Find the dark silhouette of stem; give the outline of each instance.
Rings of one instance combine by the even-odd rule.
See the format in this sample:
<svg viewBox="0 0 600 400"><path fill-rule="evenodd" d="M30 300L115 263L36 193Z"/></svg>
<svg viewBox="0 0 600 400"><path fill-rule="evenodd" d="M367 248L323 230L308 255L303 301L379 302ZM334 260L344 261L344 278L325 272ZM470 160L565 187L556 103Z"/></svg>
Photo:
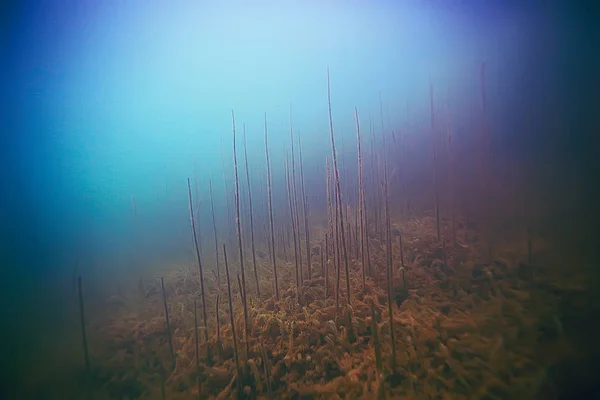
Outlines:
<svg viewBox="0 0 600 400"><path fill-rule="evenodd" d="M221 285L220 272L219 257L217 233L216 222L214 207L214 202L212 184L212 179L210 179L209 182L210 197L211 205L213 228L215 247L216 266L217 284L217 290L220 291L220 283Z"/></svg>
<svg viewBox="0 0 600 400"><path fill-rule="evenodd" d="M389 185L387 175L387 164L384 159L384 181L383 185L384 193L385 218L386 244L387 283L388 305L392 353L392 358L391 363L392 373L396 375L396 355L395 338L393 314L392 301L392 293L393 275L392 258L391 229L389 203Z"/></svg>
<svg viewBox="0 0 600 400"><path fill-rule="evenodd" d="M244 123L243 132L243 138L244 150L245 164L247 184L249 203L250 220L251 236L251 242L253 265L255 278L256 282L257 291L257 295L260 299L260 288L257 269L256 260L255 245L254 232L253 209L251 190L251 185L249 172L247 151L246 136L245 124Z"/></svg>
<svg viewBox="0 0 600 400"><path fill-rule="evenodd" d="M296 236L298 252L299 285L302 286L304 278L303 275L302 261L301 242L300 224L299 213L296 178L295 169L295 160L294 141L292 117L292 106L290 103L290 129L291 151L291 164L290 168L291 174L291 185L293 204L293 219L295 220L296 232Z"/></svg>
<svg viewBox="0 0 600 400"><path fill-rule="evenodd" d="M80 318L81 328L82 342L84 354L84 358L85 366L87 373L90 373L90 361L88 347L86 328L85 316L84 307L84 303L82 287L82 280L81 276L78 276L77 281L79 304Z"/></svg>
<svg viewBox="0 0 600 400"><path fill-rule="evenodd" d="M235 196L236 218L237 232L239 252L239 257L242 280L243 298L246 299L246 286L244 262L241 225L240 212L240 197L239 184L237 160L236 143L235 119L233 109L232 112L233 147L235 179ZM249 354L249 328L247 302L243 301L245 332L245 342L246 354Z"/></svg>
<svg viewBox="0 0 600 400"><path fill-rule="evenodd" d="M311 280L312 278L311 257L310 252L310 237L309 220L307 198L305 194L305 186L303 170L303 164L302 149L300 137L298 137L300 171L301 177L301 190L303 202L304 223L305 233L305 237L306 255L307 261L308 279Z"/></svg>
<svg viewBox="0 0 600 400"><path fill-rule="evenodd" d="M298 302L300 301L299 296L300 278L300 274L298 260L298 254L297 239L296 226L293 211L293 205L291 183L289 163L289 158L286 153L286 163L285 165L287 186L288 192L288 202L290 213L292 229L294 245L295 268L296 274L296 287Z"/></svg>
<svg viewBox="0 0 600 400"><path fill-rule="evenodd" d="M191 187L189 177L187 181L188 185L188 189L190 210L191 225L197 258L200 276L201 294L203 314L205 341L208 341L208 337L207 316L205 294L203 274L203 269L201 260L200 251L198 243L194 217Z"/></svg>
<svg viewBox="0 0 600 400"><path fill-rule="evenodd" d="M269 208L269 220L270 224L271 244L271 257L273 266L274 282L274 289L275 295L277 300L279 300L279 291L276 258L275 244L273 211L272 202L271 175L269 155L268 144L267 116L265 111L265 148L267 168L267 184Z"/></svg>
<svg viewBox="0 0 600 400"><path fill-rule="evenodd" d="M433 170L434 174L435 206L436 229L437 237L438 243L441 239L440 228L439 200L439 192L437 172L437 167L436 144L435 135L433 134L435 127L434 121L435 121L434 103L434 99L433 84L430 84L430 108L431 124L432 134L434 135L434 139L432 143L433 153Z"/></svg>
<svg viewBox="0 0 600 400"><path fill-rule="evenodd" d="M362 271L362 275L363 289L366 289L366 280L364 242L364 226L363 201L363 183L362 160L361 141L360 130L360 126L357 108L355 106L355 115L357 134L358 160L358 175L359 184L358 189L359 193L358 206L360 218L360 240L361 242L360 247ZM357 225L359 223L357 220Z"/></svg>
<svg viewBox="0 0 600 400"><path fill-rule="evenodd" d="M198 329L197 308L197 300L198 299L194 298L194 340L195 346L196 368L199 373L200 364L199 361L199 345L198 340L199 342L198 333Z"/></svg>
<svg viewBox="0 0 600 400"><path fill-rule="evenodd" d="M382 365L381 350L380 345L378 328L376 318L376 314L373 299L370 300L371 313L371 317L373 336L373 343L375 355L377 372L381 374L383 366Z"/></svg>
<svg viewBox="0 0 600 400"><path fill-rule="evenodd" d="M400 256L401 260L402 274L404 289L407 286L405 278L405 266L403 248L402 232L401 231L398 237L399 245Z"/></svg>
<svg viewBox="0 0 600 400"><path fill-rule="evenodd" d="M168 342L169 348L172 364L172 368L174 369L176 365L175 355L174 352L172 338L171 329L167 304L166 295L164 287L164 279L165 278L161 277L161 288L163 297L163 301L167 330Z"/></svg>
<svg viewBox="0 0 600 400"><path fill-rule="evenodd" d="M345 265L347 293L347 303L351 304L350 278L349 273L349 264L344 229L343 204L341 194L339 172L335 147L335 142L333 128L333 124L331 108L331 98L330 85L329 68L327 68L327 82L328 104L330 132L334 166L335 184L337 188L337 196L338 202L337 207L339 218L342 246Z"/></svg>
<svg viewBox="0 0 600 400"><path fill-rule="evenodd" d="M232 297L229 271L227 257L226 248L223 244L224 262L225 262L226 274L228 292L229 308L230 323L231 323L234 351L234 355L236 366L237 375L236 380L237 388L240 395L241 391L241 372L239 360L239 355L237 343L237 340L234 317Z"/></svg>

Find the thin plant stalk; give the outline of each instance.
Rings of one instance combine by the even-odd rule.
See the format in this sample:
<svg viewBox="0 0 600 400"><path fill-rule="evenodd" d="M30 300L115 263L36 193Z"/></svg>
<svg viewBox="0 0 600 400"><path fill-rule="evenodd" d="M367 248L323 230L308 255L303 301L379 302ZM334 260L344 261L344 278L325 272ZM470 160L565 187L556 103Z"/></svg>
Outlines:
<svg viewBox="0 0 600 400"><path fill-rule="evenodd" d="M455 167L455 158L454 149L452 143L452 132L450 122L448 122L447 128L448 144L448 148L450 161L450 179L451 201L451 221L453 240L453 247L456 247L457 240L456 237L456 225L455 221L456 217L456 194Z"/></svg>
<svg viewBox="0 0 600 400"><path fill-rule="evenodd" d="M373 343L375 355L376 365L377 370L380 375L383 369L382 362L381 352L378 329L376 318L375 308L373 298L370 301L372 329L373 333Z"/></svg>
<svg viewBox="0 0 600 400"><path fill-rule="evenodd" d="M205 294L204 282L203 275L203 269L197 237L195 222L193 209L192 194L191 189L190 180L189 177L187 181L188 185L188 190L190 210L190 214L192 231L193 237L196 253L200 277L201 293L202 304L203 318L205 339L208 343L208 335L207 316Z"/></svg>
<svg viewBox="0 0 600 400"><path fill-rule="evenodd" d="M384 208L382 204L382 197L380 194L380 190L377 190L378 186L378 182L381 178L381 172L379 166L379 162L378 155L376 151L376 147L377 143L375 139L375 123L373 119L372 126L372 153L373 183L374 205L375 217L374 236L378 237L382 243L382 232L384 224L383 210Z"/></svg>
<svg viewBox="0 0 600 400"><path fill-rule="evenodd" d="M338 211L338 199L337 195L338 189L337 185L334 184L333 188L334 192L335 228L334 256L334 260L336 279L335 283L336 287L336 316L339 311L340 291L341 273L340 236L340 220Z"/></svg>
<svg viewBox="0 0 600 400"><path fill-rule="evenodd" d="M229 233L228 242L230 242L233 236L232 231L232 219L229 198L228 186L227 184L225 163L224 150L223 141L223 137L221 134L221 156L223 176L224 190L225 198L225 202L227 205L226 210L227 208L227 216L226 214L227 219L228 233Z"/></svg>
<svg viewBox="0 0 600 400"><path fill-rule="evenodd" d="M84 354L84 358L85 366L87 373L90 373L90 362L88 346L86 328L86 322L84 308L84 303L82 285L82 280L81 276L78 276L77 281L79 304L80 318L81 328L82 342Z"/></svg>
<svg viewBox="0 0 600 400"><path fill-rule="evenodd" d="M324 242L325 249L324 247L325 255L325 264L329 263L328 262L329 254L329 242L328 244L329 239L329 235L327 231L326 230L324 237Z"/></svg>
<svg viewBox="0 0 600 400"><path fill-rule="evenodd" d="M492 216L490 204L490 161L490 134L487 123L487 107L486 84L486 64L482 61L480 71L481 100L482 102L482 147L481 152L482 162L483 188L482 198L484 226L486 238L488 243L488 257L491 261L493 255L492 250L493 245Z"/></svg>
<svg viewBox="0 0 600 400"><path fill-rule="evenodd" d="M161 277L161 288L162 292L164 309L165 313L165 317L167 330L168 342L171 360L172 364L172 368L174 369L176 365L175 355L174 353L172 337L168 309L165 290L164 285L164 279L165 278Z"/></svg>
<svg viewBox="0 0 600 400"><path fill-rule="evenodd" d="M329 68L327 68L327 86L330 133L334 166L335 184L337 188L337 196L338 200L337 207L339 218L341 237L345 266L346 279L347 299L347 303L351 305L351 294L350 285L349 266L348 255L346 245L346 239L344 231L343 204L341 195L339 171L337 163L337 157L335 147L335 142L333 128L333 124L331 106L331 98L330 83Z"/></svg>
<svg viewBox="0 0 600 400"><path fill-rule="evenodd" d="M263 368L265 376L268 394L268 396L271 400L272 394L270 380L270 376L267 363L267 354L264 347L262 339L259 339L260 346L261 348L261 352L263 359Z"/></svg>
<svg viewBox="0 0 600 400"><path fill-rule="evenodd" d="M360 130L360 126L357 108L355 106L355 115L357 135L358 161L358 175L359 181L358 186L359 195L358 204L360 223L360 238L361 242L360 247L362 271L362 276L363 290L366 289L366 278L365 263L364 240L364 217L362 203L363 205L363 183L362 160L361 141ZM357 220L357 227L359 223Z"/></svg>
<svg viewBox="0 0 600 400"><path fill-rule="evenodd" d="M365 240L366 252L367 266L367 270L370 275L374 275L371 263L370 250L371 245L369 239L368 224L365 224L365 236L366 234ZM366 201L363 195L363 207L364 209L366 205ZM366 221L366 217L365 215L365 219ZM366 214L366 209L365 212Z"/></svg>
<svg viewBox="0 0 600 400"><path fill-rule="evenodd" d="M395 338L394 325L392 301L392 288L393 278L392 257L391 234L390 212L389 207L389 185L387 175L387 166L384 159L384 189L385 220L386 242L387 280L388 308L390 329L390 335L392 351L392 358L391 363L392 373L396 375L396 353Z"/></svg>
<svg viewBox="0 0 600 400"><path fill-rule="evenodd" d="M277 268L276 257L273 214L272 199L271 176L270 163L269 156L268 143L267 116L265 111L264 128L265 126L265 148L267 168L267 184L269 212L269 217L271 240L271 260L273 265L274 285L274 290L276 299L279 300L279 290Z"/></svg>
<svg viewBox="0 0 600 400"><path fill-rule="evenodd" d="M291 150L291 167L290 167L292 182L291 180L291 185L293 204L293 209L294 209L292 218L296 219L295 220L295 224L297 233L298 259L300 281L298 282L302 287L304 278L303 277L302 259L301 244L300 221L299 217L297 189L295 169L295 162L294 139L293 131L292 114L292 106L290 103L290 128Z"/></svg>
<svg viewBox="0 0 600 400"><path fill-rule="evenodd" d="M321 276L324 276L324 264L323 249L323 245L324 244L320 243L319 248L320 257L321 271Z"/></svg>
<svg viewBox="0 0 600 400"><path fill-rule="evenodd" d="M294 245L294 257L295 261L296 281L296 287L298 302L300 301L299 296L300 278L300 274L298 260L298 253L296 231L296 227L295 220L293 216L293 205L291 183L289 167L289 159L286 153L286 163L285 165L288 194L288 202L290 213L292 229Z"/></svg>
<svg viewBox="0 0 600 400"><path fill-rule="evenodd" d="M305 184L303 170L303 162L302 149L300 137L298 137L300 171L301 179L301 188L303 203L304 222L305 234L306 255L307 261L308 279L311 280L312 278L312 273L310 251L310 237L309 220L307 198L305 194Z"/></svg>
<svg viewBox="0 0 600 400"><path fill-rule="evenodd" d="M213 228L215 247L216 266L217 286L217 290L220 291L221 280L220 275L219 255L218 246L218 238L216 225L216 221L214 207L214 202L212 184L212 179L210 179L209 182L210 197L211 205Z"/></svg>
<svg viewBox="0 0 600 400"><path fill-rule="evenodd" d="M329 161L326 157L326 189L327 209L327 213L328 223L326 232L325 237L326 259L326 265L327 263L326 272L326 295L329 295L328 272L329 259L330 255L335 252L331 251L329 245L334 246L333 241L329 242L328 238L333 238L333 221L332 216L331 193L331 175Z"/></svg>
<svg viewBox="0 0 600 400"><path fill-rule="evenodd" d="M243 290L242 285L239 274L237 274L237 278L238 286L240 293L242 303L245 303L246 301L245 295ZM246 356L248 357L248 353Z"/></svg>
<svg viewBox="0 0 600 400"><path fill-rule="evenodd" d="M400 256L401 260L402 276L404 288L407 286L405 276L405 264L404 259L403 244L402 233L401 231L398 237L399 245Z"/></svg>
<svg viewBox="0 0 600 400"><path fill-rule="evenodd" d="M356 250L355 253L355 259L357 260L361 257L360 255L362 252L362 248L360 245L360 240L361 236L359 232L360 227L362 222L359 215L360 213L360 192L359 190L356 198L355 217L355 222L353 234L354 234L354 245Z"/></svg>
<svg viewBox="0 0 600 400"><path fill-rule="evenodd" d="M195 297L193 302L194 304L194 339L195 349L196 367L198 374L199 372L200 367L199 356L199 347L198 328L197 307L197 300Z"/></svg>
<svg viewBox="0 0 600 400"><path fill-rule="evenodd" d="M436 140L433 140L432 146L433 154L433 168L434 182L435 204L435 208L436 228L438 244L441 239L440 228L439 198L439 192L437 172ZM435 138L435 122L434 99L434 92L433 85L434 84L430 83L430 110L431 126L432 134Z"/></svg>
<svg viewBox="0 0 600 400"><path fill-rule="evenodd" d="M233 345L234 349L234 356L236 367L237 374L236 381L237 385L238 393L241 393L241 372L239 360L239 355L237 343L237 339L235 325L233 307L232 296L229 271L227 257L226 248L223 244L223 250L226 273L227 285L228 291L229 309L229 313L232 332Z"/></svg>
<svg viewBox="0 0 600 400"><path fill-rule="evenodd" d="M220 311L220 298L221 294L219 290L216 297L215 312L215 313L217 325L217 347L219 354L219 356L222 356L222 352L223 350L222 346L221 333L221 327L219 309Z"/></svg>
<svg viewBox="0 0 600 400"><path fill-rule="evenodd" d="M240 268L242 276L242 287L244 299L246 299L246 287L245 274L243 250L242 235L240 213L240 197L239 184L237 160L236 142L235 119L233 109L232 111L233 148L235 180L235 197L236 217L237 233L239 252L239 256ZM249 333L248 310L246 300L243 302L245 333L245 342L246 354L249 354Z"/></svg>
<svg viewBox="0 0 600 400"><path fill-rule="evenodd" d="M256 260L255 244L254 231L253 208L251 190L251 186L248 163L247 147L246 140L246 134L245 123L243 129L243 138L244 150L245 164L247 184L249 203L250 224L251 234L251 239L252 257L258 298L260 298L260 288Z"/></svg>

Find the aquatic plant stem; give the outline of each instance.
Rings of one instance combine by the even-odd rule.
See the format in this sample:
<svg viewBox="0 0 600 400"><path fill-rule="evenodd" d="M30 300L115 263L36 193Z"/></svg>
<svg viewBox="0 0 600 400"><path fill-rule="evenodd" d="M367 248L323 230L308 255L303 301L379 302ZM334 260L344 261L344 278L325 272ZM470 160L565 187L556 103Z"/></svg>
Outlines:
<svg viewBox="0 0 600 400"><path fill-rule="evenodd" d="M268 195L269 217L271 240L271 260L273 265L274 287L275 296L278 301L280 298L279 293L278 276L277 272L276 253L275 247L274 224L273 213L272 198L271 175L269 155L268 142L267 117L266 111L265 113L264 120L264 128L265 148L267 168L267 187Z"/></svg>
<svg viewBox="0 0 600 400"><path fill-rule="evenodd" d="M251 244L253 265L257 291L257 297L260 298L260 287L257 268L256 261L254 230L253 208L251 190L251 185L249 171L247 149L246 138L246 134L245 123L243 129L243 141L244 149L245 165L247 184L249 203L250 222L251 236Z"/></svg>
<svg viewBox="0 0 600 400"><path fill-rule="evenodd" d="M325 274L324 273L324 265L323 248L323 244L321 243L320 242L319 247L320 260L321 272L321 273L322 278Z"/></svg>
<svg viewBox="0 0 600 400"><path fill-rule="evenodd" d="M217 284L217 291L220 292L221 279L220 276L219 253L218 248L218 237L217 233L215 213L214 206L214 201L212 185L212 179L210 179L209 182L210 197L213 228L215 247L216 268Z"/></svg>
<svg viewBox="0 0 600 400"><path fill-rule="evenodd" d="M199 341L198 328L197 307L197 300L195 297L193 301L194 307L194 341L195 349L196 367L198 373L200 368L199 355Z"/></svg>
<svg viewBox="0 0 600 400"><path fill-rule="evenodd" d="M176 362L173 345L171 329L169 317L168 308L166 297L166 294L164 286L164 279L165 278L161 277L161 286L165 316L167 331L167 335L170 354L172 364L172 368L175 370Z"/></svg>
<svg viewBox="0 0 600 400"><path fill-rule="evenodd" d="M293 134L292 106L290 103L290 130L291 152L291 162L290 166L291 176L291 184L293 207L293 217L295 221L296 231L296 236L298 252L299 287L302 287L304 278L303 273L302 258L300 225L298 201L295 166L294 135Z"/></svg>
<svg viewBox="0 0 600 400"><path fill-rule="evenodd" d="M366 290L365 254L364 248L364 230L365 222L364 224L363 201L364 192L363 189L363 182L362 159L360 127L358 112L355 106L355 116L357 136L358 167L358 204L360 223L360 250L361 256L362 276L363 290ZM359 223L357 220L357 227Z"/></svg>
<svg viewBox="0 0 600 400"><path fill-rule="evenodd" d="M392 352L391 368L393 374L396 374L396 355L395 338L394 325L392 301L392 295L393 273L392 258L391 229L389 203L389 184L387 174L387 164L384 158L384 172L383 170L384 180L383 184L384 194L385 220L386 242L386 253L387 275L388 312L389 313L390 333Z"/></svg>
<svg viewBox="0 0 600 400"><path fill-rule="evenodd" d="M267 385L268 397L270 400L272 397L272 393L270 381L270 376L267 363L267 354L264 347L262 339L259 338L260 348L261 346L261 352L263 360L263 368Z"/></svg>
<svg viewBox="0 0 600 400"><path fill-rule="evenodd" d="M364 188L363 186L362 206L364 213L364 220L365 224L364 229L365 241L366 257L366 261L367 273L371 275L373 274L371 263L370 253L370 249L369 234L367 217L366 200L364 194Z"/></svg>
<svg viewBox="0 0 600 400"><path fill-rule="evenodd" d="M436 228L438 244L441 239L440 228L439 198L439 192L437 172L436 140L435 139L435 122L434 99L434 92L433 85L434 84L430 83L430 108L431 128L433 140L432 142L433 160L434 191L435 199L435 208Z"/></svg>
<svg viewBox="0 0 600 400"><path fill-rule="evenodd" d="M225 261L226 275L228 292L229 308L229 313L232 332L233 345L234 349L234 356L236 367L236 371L237 375L236 382L238 391L238 395L240 395L242 386L241 383L241 372L239 360L239 353L237 344L237 340L234 317L232 297L230 278L226 249L225 245L223 245L224 263Z"/></svg>
<svg viewBox="0 0 600 400"><path fill-rule="evenodd" d="M336 279L335 283L336 287L336 317L339 313L340 290L341 278L341 257L340 250L341 246L340 241L340 220L338 212L338 198L337 196L338 188L334 183L333 187L334 193L334 219L335 225L334 260Z"/></svg>
<svg viewBox="0 0 600 400"><path fill-rule="evenodd" d="M200 249L198 243L193 209L192 194L190 182L189 177L187 180L188 185L188 189L190 212L191 225L193 237L196 253L200 277L201 294L202 304L203 317L205 341L208 342L208 335L207 316L206 305L205 292L202 261L201 263Z"/></svg>
<svg viewBox="0 0 600 400"><path fill-rule="evenodd" d="M456 228L456 191L455 168L455 158L454 149L452 143L452 133L450 123L449 121L447 125L448 146L450 169L450 179L451 201L451 223L453 239L453 247L455 248L457 243Z"/></svg>
<svg viewBox="0 0 600 400"><path fill-rule="evenodd" d="M332 212L331 195L331 174L330 169L329 160L330 159L326 158L326 189L327 209L327 213L328 223L326 232L325 236L326 254L326 296L330 295L329 294L329 267L328 269L330 252L333 257L335 253L333 249L334 244L333 237L333 231L334 233L333 224ZM330 248L328 238L331 238L331 252Z"/></svg>
<svg viewBox="0 0 600 400"><path fill-rule="evenodd" d="M239 256L240 268L242 276L242 287L244 300L246 299L246 286L244 262L241 225L240 212L240 198L239 183L237 159L236 144L236 140L235 119L234 112L232 109L232 120L233 142L234 169L235 175L235 199L236 217L237 233L239 252ZM248 312L247 303L245 300L243 304L244 315L245 335L245 342L246 354L249 354L249 331Z"/></svg>
<svg viewBox="0 0 600 400"><path fill-rule="evenodd" d="M215 307L215 313L217 325L217 349L219 353L219 356L222 357L223 348L222 347L221 332L220 313L219 315L220 306L219 308L220 302L220 289L217 293Z"/></svg>
<svg viewBox="0 0 600 400"><path fill-rule="evenodd" d="M299 135L298 139L300 171L301 179L301 188L304 218L305 238L307 265L308 279L311 280L312 278L311 255L310 252L310 237L309 220L307 198L305 192L305 184L303 170L303 161L301 141Z"/></svg>
<svg viewBox="0 0 600 400"><path fill-rule="evenodd" d="M89 375L90 371L90 362L88 346L87 338L85 313L84 308L84 303L82 285L82 280L81 276L77 276L77 283L79 303L80 319L81 328L82 342L84 354L84 359L86 371Z"/></svg>
<svg viewBox="0 0 600 400"><path fill-rule="evenodd" d="M337 157L335 148L335 144L331 106L330 75L328 66L327 71L327 89L328 99L329 123L333 158L334 168L335 184L337 188L337 197L338 201L336 206L339 217L340 228L342 247L345 265L347 297L347 303L351 305L351 294L350 285L349 266L348 255L346 245L346 240L344 230L343 205L341 194L339 171L337 163Z"/></svg>
<svg viewBox="0 0 600 400"><path fill-rule="evenodd" d="M371 326L373 333L373 343L375 355L376 365L377 370L380 375L383 368L382 364L381 351L380 345L378 328L376 319L376 315L374 303L373 299L370 300L371 316Z"/></svg>
<svg viewBox="0 0 600 400"><path fill-rule="evenodd" d="M298 304L300 301L299 295L300 279L300 274L298 260L298 254L296 226L293 211L293 205L291 183L289 162L289 158L286 152L285 170L286 172L286 177L288 193L288 202L290 213L294 246L295 271L296 273L296 286L297 298Z"/></svg>
<svg viewBox="0 0 600 400"><path fill-rule="evenodd" d="M402 233L401 231L398 237L400 255L401 261L402 275L404 288L408 287L407 286L405 276L405 266L404 257L403 246Z"/></svg>

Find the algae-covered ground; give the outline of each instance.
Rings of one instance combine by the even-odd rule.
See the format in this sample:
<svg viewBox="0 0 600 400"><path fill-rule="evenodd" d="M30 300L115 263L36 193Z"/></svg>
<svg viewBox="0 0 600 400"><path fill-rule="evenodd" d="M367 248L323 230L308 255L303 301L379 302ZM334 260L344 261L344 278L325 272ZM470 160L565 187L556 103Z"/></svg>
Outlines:
<svg viewBox="0 0 600 400"><path fill-rule="evenodd" d="M463 221L457 221L456 240L437 241L434 218L427 216L393 221L393 313L396 361L396 372L392 372L392 353L385 264L385 236L370 239L370 273L363 288L360 253L350 249L351 305L347 305L344 267L341 272L339 307L336 308L334 260L329 256L327 281L323 276L319 246L312 247L313 278L305 281L296 295L294 264L280 259L280 301L274 300L268 249L257 251L262 298L258 298L248 261L246 274L250 333L245 336L243 310L238 281L239 262L229 259L235 326L241 374L236 373L224 264L221 259L221 289L217 308L217 280L213 261L204 262L208 327L203 324L198 264L167 266L155 276L142 276L134 286L121 286L116 294L106 299L102 314L90 315L88 327L91 359L90 386L115 399L192 399L196 398L351 399L391 398L414 399L558 399L554 369L563 359L577 357L578 348L565 332L565 320L585 303L584 284L543 264L548 245L539 237L533 237L530 263L525 236L495 246L492 257L481 245L480 235ZM176 365L171 360L160 278L163 277ZM196 311L199 362L197 367L194 302L198 303ZM403 239L404 268L400 258L400 231ZM443 222L443 232L451 232L449 220ZM217 311L220 328L220 342L217 335ZM379 369L376 353L381 353Z"/></svg>

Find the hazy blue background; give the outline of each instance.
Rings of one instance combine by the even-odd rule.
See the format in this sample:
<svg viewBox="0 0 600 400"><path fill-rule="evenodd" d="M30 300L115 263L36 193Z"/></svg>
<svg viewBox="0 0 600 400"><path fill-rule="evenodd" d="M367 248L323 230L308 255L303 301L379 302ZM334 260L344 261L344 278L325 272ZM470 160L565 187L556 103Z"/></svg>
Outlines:
<svg viewBox="0 0 600 400"><path fill-rule="evenodd" d="M329 151L327 138L326 67L332 72L333 109L337 131L354 138L352 111L357 105L365 122L369 111L378 117L380 89L387 109L386 123L405 121L407 101L413 121L426 123L429 79L433 81L444 101L452 101L453 112L466 115L478 103L479 63L487 61L491 102L513 102L513 87L526 83L531 53L542 45L538 16L507 8L467 7L458 3L439 6L438 2L306 1L225 1L123 2L35 2L19 2L5 24L7 84L10 172L10 202L24 219L15 220L11 235L23 238L24 251L31 255L32 246L45 254L44 263L70 260L75 246L119 241L119 233L129 225L131 195L135 195L140 213L166 204L166 200L185 206L185 178L193 173L194 159L202 182L209 176L222 177L221 144L224 137L225 163L231 165L231 108L236 111L239 131L243 121L247 122L250 162L262 162L262 117L267 110L271 129L274 165L281 165L282 138L288 140L288 104L293 103L295 128L303 135L306 162L317 161L320 168ZM62 263L43 268L38 260L27 268L52 276ZM186 218L184 206L176 215Z"/></svg>
<svg viewBox="0 0 600 400"><path fill-rule="evenodd" d="M515 140L519 154L555 166L568 164L582 181L596 164L593 156L598 130L598 60L597 11L556 6L559 2L419 1L74 1L2 2L0 36L0 107L2 197L1 201L2 281L12 290L1 290L5 313L20 317L38 309L40 298L29 294L51 292L81 258L85 267L109 271L128 266L124 256L131 244L131 195L135 197L146 243L154 243L155 256L190 250L185 179L196 173L202 197L206 195L209 177L215 179L215 192L223 202L223 163L231 180L231 110L235 109L238 134L246 122L249 158L255 186L264 180L263 114L268 113L275 180L282 178L282 151L289 141L289 104L293 104L295 129L302 135L309 195L321 195L324 159L329 153L326 84L326 67L330 67L334 118L337 137L354 146L353 108L357 105L365 128L370 114L379 117L379 91L382 95L386 126L396 126L407 119L416 126L428 124L428 83L433 81L441 103L450 106L457 131L470 128L470 116L479 106L479 71L481 60L487 62L488 97L499 146ZM21 337L22 324L14 323L4 333Z"/></svg>

